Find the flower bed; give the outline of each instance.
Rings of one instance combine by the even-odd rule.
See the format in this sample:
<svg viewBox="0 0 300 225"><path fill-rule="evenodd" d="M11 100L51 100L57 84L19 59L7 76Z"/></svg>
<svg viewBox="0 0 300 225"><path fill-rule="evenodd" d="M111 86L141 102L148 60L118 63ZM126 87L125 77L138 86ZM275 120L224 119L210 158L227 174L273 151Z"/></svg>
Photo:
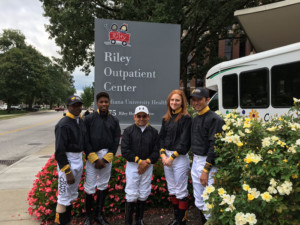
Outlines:
<svg viewBox="0 0 300 225"><path fill-rule="evenodd" d="M57 164L53 155L47 162L40 172L36 176L36 180L34 181L32 190L29 192L27 200L29 205L28 212L32 216L37 220L46 221L53 221L55 216L56 202L58 193L57 192L58 179ZM126 182L125 173L126 160L120 155L114 158L110 182L109 181L108 193L105 204L105 213L108 217L113 214L125 212L125 186ZM170 200L168 194L166 181L164 175L163 166L160 159L154 166L152 179L151 194L147 201L147 207L158 208L166 208L171 206ZM84 214L84 188L85 166L79 187L79 196L73 203L72 215L75 217L82 217ZM192 191L191 180L190 178L189 190ZM84 166L86 161L84 156ZM94 197L96 201L96 195Z"/></svg>

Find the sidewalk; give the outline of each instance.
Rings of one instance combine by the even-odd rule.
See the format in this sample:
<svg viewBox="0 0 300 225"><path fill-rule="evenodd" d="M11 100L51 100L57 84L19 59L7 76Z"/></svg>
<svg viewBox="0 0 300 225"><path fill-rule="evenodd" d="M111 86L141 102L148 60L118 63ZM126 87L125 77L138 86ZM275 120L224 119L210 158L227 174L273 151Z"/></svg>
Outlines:
<svg viewBox="0 0 300 225"><path fill-rule="evenodd" d="M29 206L26 200L28 192L31 190L34 179L35 181L35 176L42 168L54 152L54 142L53 144L37 152L22 159L10 166L0 171L0 225L37 225L41 223L35 220L29 215L27 210Z"/></svg>

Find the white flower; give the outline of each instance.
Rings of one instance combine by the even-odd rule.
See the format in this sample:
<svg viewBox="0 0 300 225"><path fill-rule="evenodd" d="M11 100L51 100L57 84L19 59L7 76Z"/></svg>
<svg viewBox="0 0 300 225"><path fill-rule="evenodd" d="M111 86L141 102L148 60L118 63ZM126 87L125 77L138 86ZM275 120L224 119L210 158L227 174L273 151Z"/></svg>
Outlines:
<svg viewBox="0 0 300 225"><path fill-rule="evenodd" d="M213 204L206 203L205 207L208 209L212 209L214 207Z"/></svg>
<svg viewBox="0 0 300 225"><path fill-rule="evenodd" d="M281 195L285 195L285 192L283 187L282 186L278 186L277 189L279 194Z"/></svg>
<svg viewBox="0 0 300 225"><path fill-rule="evenodd" d="M207 186L205 190L206 190L207 194L209 194L215 191L215 187L212 185L208 185L210 186Z"/></svg>
<svg viewBox="0 0 300 225"><path fill-rule="evenodd" d="M271 145L270 139L271 140L269 137L267 137L262 140L262 145L263 147L267 147Z"/></svg>
<svg viewBox="0 0 300 225"><path fill-rule="evenodd" d="M223 188L219 188L218 190L218 194L221 196L227 193Z"/></svg>
<svg viewBox="0 0 300 225"><path fill-rule="evenodd" d="M247 184L243 184L242 188L243 186L243 190L248 191L250 190L250 186Z"/></svg>
<svg viewBox="0 0 300 225"><path fill-rule="evenodd" d="M225 211L229 211L232 212L236 209L233 204L229 205L225 210Z"/></svg>
<svg viewBox="0 0 300 225"><path fill-rule="evenodd" d="M274 187L278 184L277 183L275 179L273 178L271 178L270 183L271 186Z"/></svg>
<svg viewBox="0 0 300 225"><path fill-rule="evenodd" d="M285 194L288 195L291 193L292 189L292 182L286 181L280 186L282 186Z"/></svg>
<svg viewBox="0 0 300 225"><path fill-rule="evenodd" d="M297 152L294 145L292 145L288 148L287 152L294 154L298 153Z"/></svg>
<svg viewBox="0 0 300 225"><path fill-rule="evenodd" d="M242 137L246 136L245 135L241 130L238 130L239 135Z"/></svg>
<svg viewBox="0 0 300 225"><path fill-rule="evenodd" d="M291 130L296 131L298 129L300 129L300 124L296 123L293 123L289 122L288 125L291 129Z"/></svg>
<svg viewBox="0 0 300 225"><path fill-rule="evenodd" d="M250 129L246 128L245 131L245 133L250 134L252 131Z"/></svg>
<svg viewBox="0 0 300 225"><path fill-rule="evenodd" d="M260 161L262 161L262 157L260 155L252 153L248 153L245 158L244 161L244 162L249 163L254 162L256 164Z"/></svg>
<svg viewBox="0 0 300 225"><path fill-rule="evenodd" d="M300 140L299 138L296 142L296 145L299 146L300 146Z"/></svg>
<svg viewBox="0 0 300 225"><path fill-rule="evenodd" d="M276 136L272 136L271 139L274 141L276 141L280 139Z"/></svg>
<svg viewBox="0 0 300 225"><path fill-rule="evenodd" d="M209 194L208 196L207 192L204 191L202 196L201 196L203 199L205 201L209 199Z"/></svg>
<svg viewBox="0 0 300 225"><path fill-rule="evenodd" d="M222 127L223 131L225 131L229 129L229 128L225 123Z"/></svg>
<svg viewBox="0 0 300 225"><path fill-rule="evenodd" d="M257 223L256 215L252 213L246 213L245 218L247 222L251 225L253 225Z"/></svg>
<svg viewBox="0 0 300 225"><path fill-rule="evenodd" d="M300 99L298 99L294 97L293 98L294 103L296 103L300 102Z"/></svg>
<svg viewBox="0 0 300 225"><path fill-rule="evenodd" d="M274 151L270 150L266 153L271 154L273 154L273 152Z"/></svg>
<svg viewBox="0 0 300 225"><path fill-rule="evenodd" d="M258 192L256 188L252 188L247 192L250 194L254 196L254 198L258 198L260 196L260 192L259 191Z"/></svg>
<svg viewBox="0 0 300 225"><path fill-rule="evenodd" d="M237 213L235 217L235 224L238 225L243 225L247 223L247 221L244 214L242 213Z"/></svg>
<svg viewBox="0 0 300 225"><path fill-rule="evenodd" d="M270 192L272 194L276 194L277 193L277 189L273 186L269 186L268 188L268 192Z"/></svg>
<svg viewBox="0 0 300 225"><path fill-rule="evenodd" d="M277 128L275 125L274 127L268 128L266 129L271 132L272 132L276 130Z"/></svg>

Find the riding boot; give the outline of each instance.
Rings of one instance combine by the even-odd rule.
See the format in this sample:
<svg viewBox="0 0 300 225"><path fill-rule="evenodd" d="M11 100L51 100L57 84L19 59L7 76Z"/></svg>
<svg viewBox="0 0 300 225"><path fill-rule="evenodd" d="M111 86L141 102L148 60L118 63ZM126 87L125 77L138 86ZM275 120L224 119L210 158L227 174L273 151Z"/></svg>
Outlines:
<svg viewBox="0 0 300 225"><path fill-rule="evenodd" d="M104 205L105 201L106 193L107 193L107 189L105 190L97 190L97 197L96 214L95 221L100 225L109 225L108 223L102 214L102 209Z"/></svg>
<svg viewBox="0 0 300 225"><path fill-rule="evenodd" d="M93 196L88 194L85 194L85 202L86 218L84 224L85 225L91 225L92 223L92 213L91 211L93 207Z"/></svg>
<svg viewBox="0 0 300 225"><path fill-rule="evenodd" d="M188 203L188 199L187 197L183 199L181 199L179 200L178 209L179 207L178 220L178 224L181 225L185 225L187 220L187 215Z"/></svg>
<svg viewBox="0 0 300 225"><path fill-rule="evenodd" d="M136 212L136 225L146 225L143 220L144 212L146 201L139 201L138 199L137 203Z"/></svg>
<svg viewBox="0 0 300 225"><path fill-rule="evenodd" d="M178 222L178 212L179 214L178 204L179 202L175 195L172 195L171 197L171 201L173 206L174 212L174 220L170 223L167 225L176 225L180 224Z"/></svg>
<svg viewBox="0 0 300 225"><path fill-rule="evenodd" d="M206 217L205 216L201 210L199 210L202 223L202 225L204 225L207 221Z"/></svg>
<svg viewBox="0 0 300 225"><path fill-rule="evenodd" d="M69 216L67 211L63 213L56 213L55 222L55 224L64 225L68 225L70 222L70 216Z"/></svg>
<svg viewBox="0 0 300 225"><path fill-rule="evenodd" d="M134 202L127 202L126 200L125 207L125 225L132 225L133 221L133 217L134 209L136 203Z"/></svg>

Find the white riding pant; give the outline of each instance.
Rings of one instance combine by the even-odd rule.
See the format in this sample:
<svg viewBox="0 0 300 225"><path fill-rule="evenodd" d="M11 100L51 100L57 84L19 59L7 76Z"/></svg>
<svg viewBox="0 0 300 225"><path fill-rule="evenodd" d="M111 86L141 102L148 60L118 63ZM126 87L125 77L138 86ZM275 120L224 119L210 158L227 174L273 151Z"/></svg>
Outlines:
<svg viewBox="0 0 300 225"><path fill-rule="evenodd" d="M108 188L108 184L111 176L112 162L111 162L101 169L97 169L95 168L95 164L91 164L87 159L86 166L86 173L84 187L85 192L90 195L95 193L96 192L95 188L96 186L98 190L104 190ZM97 152L97 156L101 159L107 154L108 150L109 149L103 149Z"/></svg>
<svg viewBox="0 0 300 225"><path fill-rule="evenodd" d="M184 155L180 155L174 159L171 166L164 166L164 171L168 189L170 195L175 195L177 199L182 199L188 196L188 176L190 169L190 162L188 154ZM175 152L173 151L166 150L166 156L169 157Z"/></svg>
<svg viewBox="0 0 300 225"><path fill-rule="evenodd" d="M66 152L67 158L69 162L70 168L75 179L75 180L74 184L68 185L66 177L65 172L61 172L59 167L57 164L58 174L58 193L59 191L57 203L61 205L67 206L71 205L71 202L75 200L78 196L78 187L81 180L82 173L83 169L82 152L78 153L70 152Z"/></svg>
<svg viewBox="0 0 300 225"><path fill-rule="evenodd" d="M193 190L195 201L195 203L196 207L202 211L207 211L207 208L205 207L205 203L202 197L205 188L200 182L200 177L206 163L207 156L202 156L194 155L194 156L191 173L193 184ZM217 168L214 166L210 169L208 180L208 185L212 185L214 183L213 174L217 172ZM205 214L206 219L210 218L210 214Z"/></svg>
<svg viewBox="0 0 300 225"><path fill-rule="evenodd" d="M128 202L133 202L137 201L135 200L146 201L151 192L151 184L152 178L153 166L151 163L148 169L147 169L143 175L138 174L138 164L133 162L128 162L127 160L125 173L126 175L126 188L125 186L126 200Z"/></svg>

